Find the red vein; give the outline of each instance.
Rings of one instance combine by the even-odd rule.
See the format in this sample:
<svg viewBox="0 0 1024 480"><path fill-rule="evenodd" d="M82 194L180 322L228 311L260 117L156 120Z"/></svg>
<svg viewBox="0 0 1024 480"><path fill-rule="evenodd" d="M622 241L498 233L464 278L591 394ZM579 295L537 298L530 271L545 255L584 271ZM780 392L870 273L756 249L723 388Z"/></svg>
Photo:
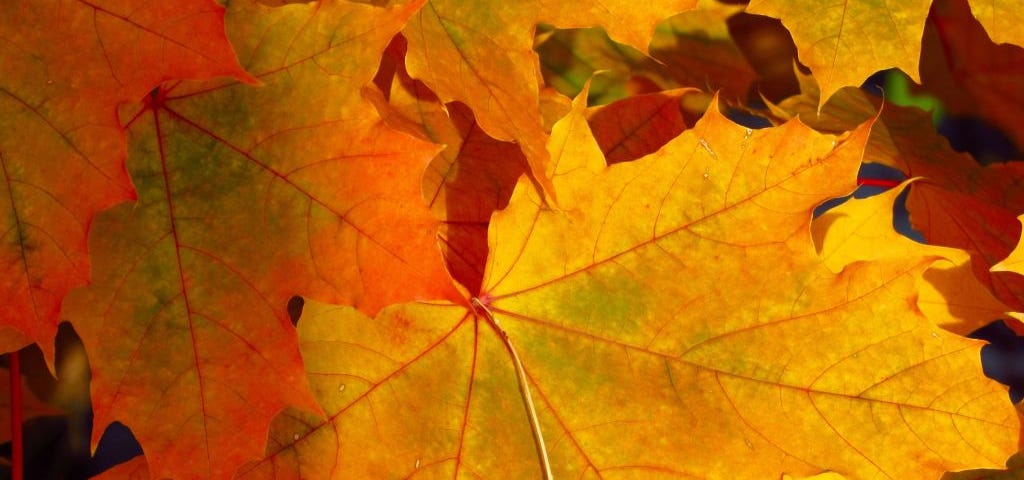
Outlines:
<svg viewBox="0 0 1024 480"><path fill-rule="evenodd" d="M581 455L586 462L589 468L592 468L600 479L604 478L600 470L587 454L566 423L556 410L553 404L540 387L537 382L524 367L523 371L534 386L539 398L547 405L549 411L561 428L565 431L566 435L572 443L574 447Z"/></svg>
<svg viewBox="0 0 1024 480"><path fill-rule="evenodd" d="M649 239L638 243L599 261L594 261L576 270L525 288L515 291L493 296L487 296L489 302L535 290L585 272L625 255L636 251L646 246L685 230L689 230L693 226L752 201L761 195L766 193L810 169L823 166L827 163L823 161L795 170L788 176L783 178L771 185L767 185L761 190L757 191L746 197L738 200L730 205L726 205L715 211L704 213L701 217L679 226L666 231L660 235L654 235ZM503 277L490 288L492 289L509 275L516 262L514 261ZM531 225L531 233L541 214L544 210L539 208ZM528 235L516 260L522 255L530 236Z"/></svg>
<svg viewBox="0 0 1024 480"><path fill-rule="evenodd" d="M899 180L886 179L878 178L862 178L857 178L857 184L860 186L871 186L887 188L893 188L899 186L902 182Z"/></svg>
<svg viewBox="0 0 1024 480"><path fill-rule="evenodd" d="M339 417L366 398L383 385L398 376L411 366L443 344L457 331L458 331L472 314L468 311L452 328L433 343L429 344L424 350L400 365L393 371L371 386L348 404L322 422L292 441L290 444L282 444L278 450L269 454L261 461L252 465L248 470L240 470L238 475L242 475L253 470L268 460L272 462L283 451L298 444L323 427L333 423Z"/></svg>
<svg viewBox="0 0 1024 480"><path fill-rule="evenodd" d="M456 462L453 475L453 479L457 479L462 465L463 447L468 424L477 364L478 352L479 332L478 330L479 320L473 321L473 353L465 403L460 430L458 447L456 453Z"/></svg>
<svg viewBox="0 0 1024 480"><path fill-rule="evenodd" d="M256 158L250 153L233 144L206 127L200 125L164 105L163 109L180 121L192 127L239 154L259 167L296 190L331 213L347 225L354 229L361 237L365 238L389 255L408 267L411 267L405 259L396 254L359 226L347 218L345 213L340 212L269 165Z"/></svg>
<svg viewBox="0 0 1024 480"><path fill-rule="evenodd" d="M202 420L207 459L207 470L213 463L210 451L209 434L206 416L207 412L203 375L201 370L196 333L193 317L193 311L190 304L181 254L182 246L178 233L175 217L173 198L169 185L170 181L164 144L158 109L152 109L164 183L164 190L167 202L171 233L174 244L181 292L185 306L192 346L194 364L196 371L199 390L200 406L203 416Z"/></svg>

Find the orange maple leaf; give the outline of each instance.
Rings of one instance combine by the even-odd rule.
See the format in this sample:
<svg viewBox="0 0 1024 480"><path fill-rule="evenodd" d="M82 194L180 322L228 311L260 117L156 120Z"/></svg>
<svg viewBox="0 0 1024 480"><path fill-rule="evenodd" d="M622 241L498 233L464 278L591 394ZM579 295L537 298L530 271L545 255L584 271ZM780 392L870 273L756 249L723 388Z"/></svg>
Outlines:
<svg viewBox="0 0 1024 480"><path fill-rule="evenodd" d="M223 32L223 9L210 0L192 0L170 3L129 0L89 1L6 1L0 19L0 62L4 72L0 80L0 209L3 213L3 245L0 249L3 282L0 292L6 303L0 326L16 329L24 338L4 345L5 351L26 340L39 344L51 369L61 302L70 290L89 281L89 267L86 236L95 213L135 196L124 165L125 145L115 112L119 102L136 101L161 81L174 78L207 78L223 75L246 79Z"/></svg>
<svg viewBox="0 0 1024 480"><path fill-rule="evenodd" d="M354 304L371 313L394 301L458 297L444 269L436 238L437 223L421 200L420 175L439 147L386 127L359 90L373 78L375 60L420 3L386 9L340 2L271 8L245 1L234 1L227 12L227 30L245 66L262 84L259 88L229 80L165 85L144 104L125 110L131 149L128 162L140 199L105 212L97 220L90 239L96 266L92 286L72 293L64 313L81 335L91 359L94 414L93 445L113 420L129 426L145 449L153 476L179 478L229 478L240 464L261 454L271 418L288 404L319 411L310 393L285 305L295 293Z"/></svg>

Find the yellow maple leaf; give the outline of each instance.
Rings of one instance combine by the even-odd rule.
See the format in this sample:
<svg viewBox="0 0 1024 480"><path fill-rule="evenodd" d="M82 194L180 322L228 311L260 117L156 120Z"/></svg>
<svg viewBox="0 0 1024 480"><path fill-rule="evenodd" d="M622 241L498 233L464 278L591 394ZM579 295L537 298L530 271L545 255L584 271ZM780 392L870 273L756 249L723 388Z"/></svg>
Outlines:
<svg viewBox="0 0 1024 480"><path fill-rule="evenodd" d="M586 123L582 93L571 114L555 125L549 146L561 202L558 211L545 203L530 181L521 179L507 208L493 216L482 292L466 304L416 303L391 306L372 319L352 309L309 302L298 328L311 384L328 416L326 420L294 410L276 420L265 460L242 469L239 478L378 478L393 477L568 478L631 477L767 478L841 470L855 477L910 478L977 466L998 466L1016 447L1019 424L1004 388L980 374L979 342L938 330L913 305L920 276L932 261L919 255L854 264L834 275L817 256L810 239L810 212L823 200L852 191L870 125L865 125L843 139L814 132L797 120L773 129L751 131L730 122L713 107L697 125L646 158L607 167Z"/></svg>
<svg viewBox="0 0 1024 480"><path fill-rule="evenodd" d="M802 62L808 66L820 84L822 93L819 106L843 86L858 86L873 73L889 68L899 68L919 83L918 74L922 35L931 0L914 0L895 2L879 2L864 0L849 0L835 3L810 0L752 0L746 9L750 13L778 18L791 32Z"/></svg>
<svg viewBox="0 0 1024 480"><path fill-rule="evenodd" d="M956 333L966 335L1000 317L1011 308L996 299L988 289L972 273L969 253L961 249L921 244L902 235L893 228L893 210L897 197L905 191L908 182L866 199L853 199L828 211L815 220L812 229L821 254L831 269L838 271L856 261L890 259L916 255L934 255L946 260L937 263L925 273L917 303L927 317L938 325Z"/></svg>

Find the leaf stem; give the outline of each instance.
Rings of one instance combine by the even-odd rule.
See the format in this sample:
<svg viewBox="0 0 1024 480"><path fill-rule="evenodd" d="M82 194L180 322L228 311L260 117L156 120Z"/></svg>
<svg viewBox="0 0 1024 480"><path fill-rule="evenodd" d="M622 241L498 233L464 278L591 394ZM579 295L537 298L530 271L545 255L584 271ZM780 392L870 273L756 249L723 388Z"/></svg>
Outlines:
<svg viewBox="0 0 1024 480"><path fill-rule="evenodd" d="M11 417L12 451L11 455L12 469L12 480L23 480L24 464L22 428L23 418L20 365L20 360L18 351L8 353L11 403Z"/></svg>
<svg viewBox="0 0 1024 480"><path fill-rule="evenodd" d="M500 326L488 308L476 298L472 298L473 309L481 311L491 327L498 335L512 359L514 364L520 392L529 420L538 457L544 480L550 480L554 479L535 407L531 395L525 370L520 359L507 334Z"/></svg>

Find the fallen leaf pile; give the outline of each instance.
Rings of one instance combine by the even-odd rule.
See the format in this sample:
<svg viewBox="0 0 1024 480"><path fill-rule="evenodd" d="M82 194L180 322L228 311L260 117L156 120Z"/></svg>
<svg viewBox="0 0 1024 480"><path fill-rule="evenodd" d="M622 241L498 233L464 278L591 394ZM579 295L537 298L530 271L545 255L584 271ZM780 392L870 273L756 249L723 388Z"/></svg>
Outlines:
<svg viewBox="0 0 1024 480"><path fill-rule="evenodd" d="M984 375L980 341L966 335L998 319L1024 334L1024 253L1018 216L1024 213L1024 167L1014 161L983 165L938 134L932 114L857 87L878 71L897 67L955 114L977 116L1021 146L1020 104L1024 96L1021 5L954 0L826 4L801 0L758 0L731 6L707 0L564 2L476 0L274 1L11 0L0 7L0 210L3 216L0 353L36 345L53 371L58 323L67 321L81 338L91 363L92 448L113 422L129 427L145 454L100 474L103 479L585 479L666 478L733 479L828 478L864 479L1019 478L1020 417L1004 386ZM818 209L857 190L864 164L881 164L903 176L878 195ZM893 227L902 208L925 244ZM305 300L296 324L289 306L297 295ZM60 414L39 401L27 415Z"/></svg>

